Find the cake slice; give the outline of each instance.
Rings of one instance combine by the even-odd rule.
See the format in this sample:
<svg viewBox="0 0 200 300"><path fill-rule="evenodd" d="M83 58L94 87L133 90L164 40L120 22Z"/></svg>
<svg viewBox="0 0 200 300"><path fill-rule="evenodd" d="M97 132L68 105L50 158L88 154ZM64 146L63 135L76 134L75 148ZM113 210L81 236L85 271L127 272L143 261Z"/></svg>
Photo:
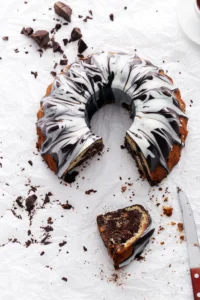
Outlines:
<svg viewBox="0 0 200 300"><path fill-rule="evenodd" d="M134 205L119 210L107 213L104 215L99 215L97 218L97 223L100 234L107 249L114 262L115 269L118 269L126 265L131 261L138 255L140 255L143 251L154 231L151 225L152 223L149 213L145 210L143 206L139 205Z"/></svg>

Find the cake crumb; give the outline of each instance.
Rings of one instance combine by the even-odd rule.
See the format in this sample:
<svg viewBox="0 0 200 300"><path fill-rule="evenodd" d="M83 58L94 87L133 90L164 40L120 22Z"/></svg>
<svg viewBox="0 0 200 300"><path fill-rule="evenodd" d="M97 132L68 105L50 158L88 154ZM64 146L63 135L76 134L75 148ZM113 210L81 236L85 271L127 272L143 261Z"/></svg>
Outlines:
<svg viewBox="0 0 200 300"><path fill-rule="evenodd" d="M161 246L162 245L166 244L164 242L160 242Z"/></svg>
<svg viewBox="0 0 200 300"><path fill-rule="evenodd" d="M182 232L184 228L183 225L183 223L178 223L177 226L179 231Z"/></svg>
<svg viewBox="0 0 200 300"><path fill-rule="evenodd" d="M181 241L184 241L185 240L185 236L183 235L181 235L180 238Z"/></svg>
<svg viewBox="0 0 200 300"><path fill-rule="evenodd" d="M169 216L167 217L171 217L173 213L173 208L171 207L163 206L163 211L164 215Z"/></svg>
<svg viewBox="0 0 200 300"><path fill-rule="evenodd" d="M171 226L177 225L176 224L176 222L172 221L171 222Z"/></svg>

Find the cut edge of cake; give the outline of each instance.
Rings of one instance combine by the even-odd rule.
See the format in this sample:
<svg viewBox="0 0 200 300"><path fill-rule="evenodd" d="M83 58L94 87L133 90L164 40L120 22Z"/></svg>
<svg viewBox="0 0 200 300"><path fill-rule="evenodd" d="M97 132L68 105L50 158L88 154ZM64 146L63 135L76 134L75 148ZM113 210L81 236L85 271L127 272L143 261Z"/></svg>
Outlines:
<svg viewBox="0 0 200 300"><path fill-rule="evenodd" d="M137 204L119 210L106 213L107 214L97 216L97 225L102 239L107 249L109 254L113 260L114 266L116 270L126 265L131 261L137 256L141 254L148 243L150 238L153 234L155 229L152 226L152 221L150 216L147 210L145 210L143 206ZM113 244L113 240L112 233L113 232L109 233L109 229L106 228L106 224L104 224L104 220L106 223L106 218L110 218L117 213L121 212L123 214L127 215L127 221L128 219L128 212L135 210L141 213L142 219L140 220L140 224L138 232L130 238L123 243L117 244ZM119 232L119 237L123 234L123 232ZM115 222L114 217L113 218L113 222ZM111 236L107 235L110 234Z"/></svg>

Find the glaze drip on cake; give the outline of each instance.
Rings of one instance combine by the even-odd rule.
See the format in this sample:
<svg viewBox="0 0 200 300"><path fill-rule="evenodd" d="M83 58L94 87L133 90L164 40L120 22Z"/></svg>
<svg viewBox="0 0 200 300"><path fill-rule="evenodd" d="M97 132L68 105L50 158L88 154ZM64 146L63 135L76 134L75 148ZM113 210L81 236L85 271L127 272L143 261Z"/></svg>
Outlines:
<svg viewBox="0 0 200 300"><path fill-rule="evenodd" d="M160 69L149 62L136 56L120 53L115 54L109 53L97 53L83 60L79 60L70 65L66 71L56 77L53 83L49 94L41 100L41 109L44 115L38 120L37 125L45 139L41 147L41 155L50 154L56 163L57 175L61 177L81 161L88 155L88 149L94 148L92 154L101 149L103 144L101 138L92 133L90 129L90 121L94 113L100 109L104 104L113 103L126 107L130 112L133 123L127 132L126 137L126 145L128 149L135 158L141 170L153 184L157 181L151 179L151 173L155 171L158 166L161 166L168 174L170 170L168 160L173 147L175 144L182 148L187 134L186 125L187 121L184 111L184 102L181 100L179 90L174 88L171 79ZM185 120L185 135L182 139L180 131L182 120Z"/></svg>

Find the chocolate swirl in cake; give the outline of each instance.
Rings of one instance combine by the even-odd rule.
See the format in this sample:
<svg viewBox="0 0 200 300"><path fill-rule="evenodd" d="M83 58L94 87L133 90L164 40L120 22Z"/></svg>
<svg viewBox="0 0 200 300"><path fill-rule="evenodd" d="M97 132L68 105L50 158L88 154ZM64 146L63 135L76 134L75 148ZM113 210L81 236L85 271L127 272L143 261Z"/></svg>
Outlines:
<svg viewBox="0 0 200 300"><path fill-rule="evenodd" d="M101 138L92 133L90 129L90 121L95 112L99 110L103 105L110 103L114 103L125 106L130 112L133 123L127 132L127 137L131 138L137 146L137 151L141 152L146 161L147 166L152 173L159 164L169 173L167 161L170 153L174 144L183 146L180 136L180 117L187 118L181 108L176 96L176 89L173 88L173 84L163 71L149 62L136 56L120 53L115 54L109 53L99 53L91 56L84 60L79 60L71 64L69 68L62 74L56 76L52 86L50 94L42 99L41 104L44 115L37 123L37 126L41 131L45 138L45 140L41 148L41 155L49 154L56 160L58 177L61 177L78 163L79 160L83 160L83 153L95 144L102 144Z"/></svg>

